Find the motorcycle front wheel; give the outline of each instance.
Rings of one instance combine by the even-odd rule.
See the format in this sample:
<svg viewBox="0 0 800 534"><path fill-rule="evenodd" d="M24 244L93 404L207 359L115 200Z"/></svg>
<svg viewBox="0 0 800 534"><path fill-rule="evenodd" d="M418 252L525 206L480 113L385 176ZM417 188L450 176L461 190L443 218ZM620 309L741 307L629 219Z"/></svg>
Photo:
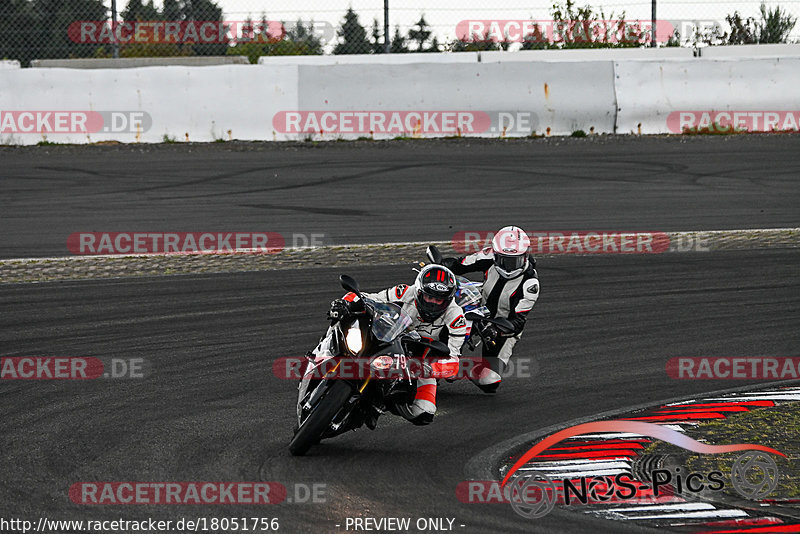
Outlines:
<svg viewBox="0 0 800 534"><path fill-rule="evenodd" d="M323 397L312 409L308 416L299 427L289 445L289 450L293 456L301 456L306 454L312 445L318 442L323 433L328 427L335 416L345 403L352 393L352 387L344 380L334 380Z"/></svg>

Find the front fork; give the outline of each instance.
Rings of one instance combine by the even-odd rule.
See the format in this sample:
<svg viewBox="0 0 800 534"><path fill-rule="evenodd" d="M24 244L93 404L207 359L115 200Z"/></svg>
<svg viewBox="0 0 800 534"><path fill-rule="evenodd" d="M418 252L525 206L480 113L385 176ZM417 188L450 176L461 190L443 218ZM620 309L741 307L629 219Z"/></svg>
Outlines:
<svg viewBox="0 0 800 534"><path fill-rule="evenodd" d="M371 376L368 376L358 390L360 392L358 393L363 393L366 388L370 382L371 380Z"/></svg>

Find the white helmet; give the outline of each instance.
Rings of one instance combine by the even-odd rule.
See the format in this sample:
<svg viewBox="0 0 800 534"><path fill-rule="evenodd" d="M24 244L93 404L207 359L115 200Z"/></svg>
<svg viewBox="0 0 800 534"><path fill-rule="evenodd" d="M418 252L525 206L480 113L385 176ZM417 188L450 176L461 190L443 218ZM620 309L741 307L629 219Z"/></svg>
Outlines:
<svg viewBox="0 0 800 534"><path fill-rule="evenodd" d="M495 267L500 275L505 278L515 278L524 272L528 265L528 254L530 247L530 241L528 236L521 228L514 226L508 226L499 230L495 235L492 241L492 248L494 255L494 261Z"/></svg>

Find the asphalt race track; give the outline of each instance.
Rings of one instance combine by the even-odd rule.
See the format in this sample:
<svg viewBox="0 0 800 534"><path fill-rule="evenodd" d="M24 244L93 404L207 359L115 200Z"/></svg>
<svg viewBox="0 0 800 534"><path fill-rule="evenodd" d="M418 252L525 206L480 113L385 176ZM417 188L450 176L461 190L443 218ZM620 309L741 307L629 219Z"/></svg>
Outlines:
<svg viewBox="0 0 800 534"><path fill-rule="evenodd" d="M215 143L204 145L160 145L0 147L0 226L0 258L68 255L66 239L73 232L271 231L283 233L290 244L297 233L299 245L312 234L324 234L325 244L450 240L457 231L492 230L510 220L530 231L665 231L797 227L800 198L797 176L800 165L800 137L787 135L648 138L615 137L526 139L505 142L493 140L432 140L395 143L371 142L309 144Z"/></svg>
<svg viewBox="0 0 800 534"><path fill-rule="evenodd" d="M559 513L531 522L516 515L509 505L462 504L454 494L467 462L478 452L513 436L602 411L746 384L741 381L675 381L665 373L667 359L678 356L800 356L800 249L650 255L545 257L538 262L543 292L515 354L537 357L541 374L532 379L508 378L495 398L485 396L469 383L445 384L439 391L440 412L431 427L417 427L391 417L382 418L375 432L364 429L324 442L304 458L290 457L287 447L294 421L295 383L273 376L272 361L310 350L324 329L327 303L341 294L336 275L348 271L368 290L414 279L409 265L396 265L0 285L0 347L2 356L86 356L145 359L149 367L147 378L80 381L0 381L1 451L0 516L61 519L279 517L282 532L343 532L345 517L455 517L456 532L622 532L636 527ZM416 143L395 147L360 144L224 152L222 145L146 148L146 158L127 147L47 147L48 155L29 149L0 149L3 202L3 257L66 255L64 240L71 231L132 229L326 231L340 242L447 239L458 229L491 228L513 222L528 228L591 230L595 228L665 230L798 226L797 137L743 137L726 139L659 139L501 144ZM263 506L78 506L67 498L68 487L79 481L238 481L326 484L326 503ZM282 166L280 180L263 180L265 167ZM443 209L439 198L449 190L457 200ZM478 193L490 173L490 192ZM513 185L525 168L527 175L521 185ZM502 200L509 208L488 209Z"/></svg>

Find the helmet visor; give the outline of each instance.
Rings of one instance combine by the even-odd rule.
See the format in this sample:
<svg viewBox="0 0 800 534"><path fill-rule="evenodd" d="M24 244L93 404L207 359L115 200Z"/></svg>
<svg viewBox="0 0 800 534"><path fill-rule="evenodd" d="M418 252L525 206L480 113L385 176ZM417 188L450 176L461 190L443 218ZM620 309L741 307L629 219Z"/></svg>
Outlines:
<svg viewBox="0 0 800 534"><path fill-rule="evenodd" d="M433 307L431 308L441 307L445 306L447 299L443 298L436 297L425 293L422 293L421 297L423 301L426 305Z"/></svg>
<svg viewBox="0 0 800 534"><path fill-rule="evenodd" d="M432 320L442 314L446 310L449 305L450 300L446 297L439 297L422 292L419 292L417 299L417 305L421 315L424 320L428 321Z"/></svg>
<svg viewBox="0 0 800 534"><path fill-rule="evenodd" d="M526 261L525 255L520 255L514 256L499 254L495 254L495 264L501 269L507 272L511 272L523 268Z"/></svg>

